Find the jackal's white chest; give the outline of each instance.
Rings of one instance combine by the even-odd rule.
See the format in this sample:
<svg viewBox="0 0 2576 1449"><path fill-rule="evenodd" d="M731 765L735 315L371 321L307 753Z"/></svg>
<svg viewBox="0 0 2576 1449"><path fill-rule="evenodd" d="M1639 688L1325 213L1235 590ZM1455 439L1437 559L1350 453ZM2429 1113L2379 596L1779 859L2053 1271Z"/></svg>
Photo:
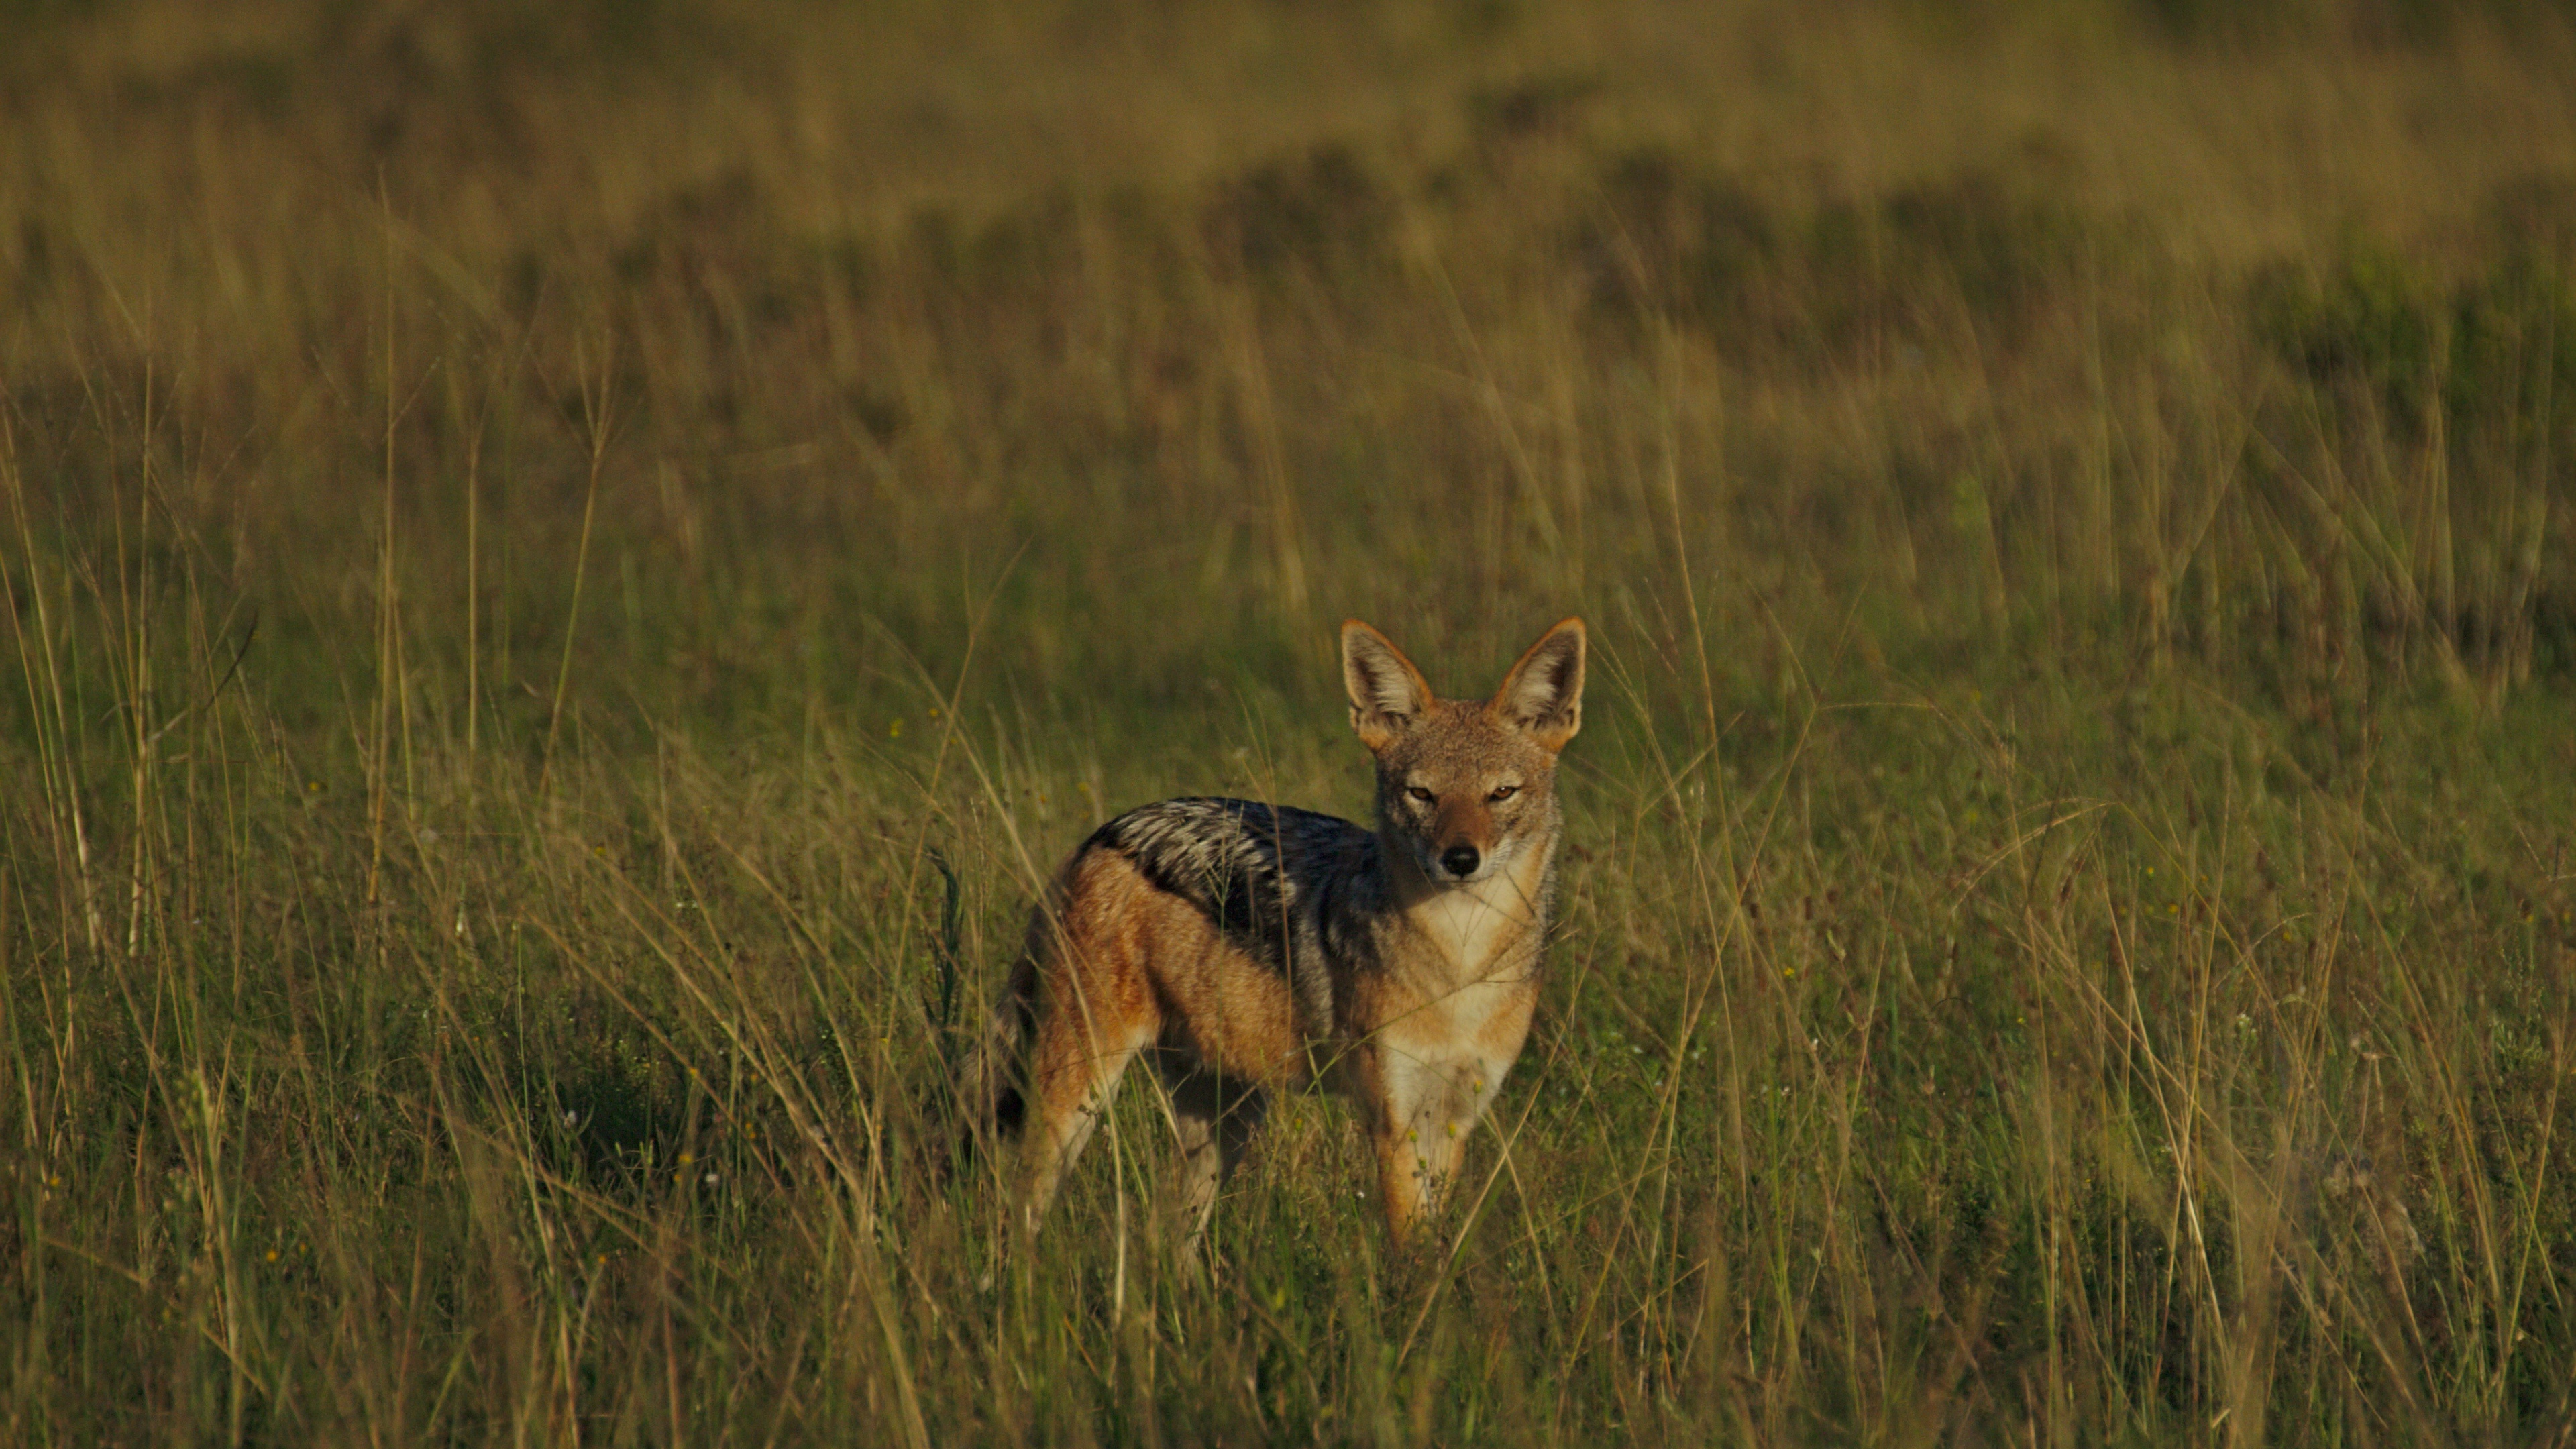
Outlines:
<svg viewBox="0 0 2576 1449"><path fill-rule="evenodd" d="M1470 980L1418 999L1383 1023L1371 1039L1389 1121L1409 1123L1409 1131L1439 1131L1454 1137L1472 1126L1491 1101L1524 1044L1536 987L1525 967L1482 979Z"/></svg>
<svg viewBox="0 0 2576 1449"><path fill-rule="evenodd" d="M1470 888L1447 891L1419 903L1408 914L1408 922L1424 947L1463 982L1480 979L1496 961L1529 932L1531 923L1526 912L1511 910L1505 904L1487 899L1482 892Z"/></svg>
<svg viewBox="0 0 2576 1449"><path fill-rule="evenodd" d="M1528 1023L1544 916L1535 892L1511 874L1475 885L1439 892L1415 903L1404 913L1403 944L1393 964L1405 1007L1377 1025L1380 1040L1390 1051L1390 1075L1447 1081L1445 1096L1472 1120L1518 1051Z"/></svg>
<svg viewBox="0 0 2576 1449"><path fill-rule="evenodd" d="M1403 914L1418 968L1426 974L1437 973L1455 986L1527 975L1546 922L1539 889L1546 862L1535 860L1476 884L1435 892L1413 903Z"/></svg>

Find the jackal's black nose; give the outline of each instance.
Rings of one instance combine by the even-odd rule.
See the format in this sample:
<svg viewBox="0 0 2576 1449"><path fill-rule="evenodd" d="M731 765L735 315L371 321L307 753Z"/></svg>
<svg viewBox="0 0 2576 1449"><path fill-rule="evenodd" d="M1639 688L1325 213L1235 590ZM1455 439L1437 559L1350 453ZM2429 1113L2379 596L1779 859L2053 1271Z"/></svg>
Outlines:
<svg viewBox="0 0 2576 1449"><path fill-rule="evenodd" d="M1452 875L1462 879L1473 874L1480 863L1479 851L1472 845L1460 844L1451 847L1442 854L1440 861L1443 867Z"/></svg>

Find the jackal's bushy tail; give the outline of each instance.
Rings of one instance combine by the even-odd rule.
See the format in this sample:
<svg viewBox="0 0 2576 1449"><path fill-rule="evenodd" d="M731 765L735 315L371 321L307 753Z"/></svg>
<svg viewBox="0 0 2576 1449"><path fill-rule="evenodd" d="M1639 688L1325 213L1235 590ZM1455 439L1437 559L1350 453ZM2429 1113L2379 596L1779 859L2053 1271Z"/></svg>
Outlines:
<svg viewBox="0 0 2576 1449"><path fill-rule="evenodd" d="M1023 1084L1025 1054L1034 1029L1038 982L1038 958L1033 948L1023 952L1014 965L984 1027L960 1065L955 1082L963 1124L957 1157L961 1162L973 1159L979 1152L1017 1134L1027 1115Z"/></svg>

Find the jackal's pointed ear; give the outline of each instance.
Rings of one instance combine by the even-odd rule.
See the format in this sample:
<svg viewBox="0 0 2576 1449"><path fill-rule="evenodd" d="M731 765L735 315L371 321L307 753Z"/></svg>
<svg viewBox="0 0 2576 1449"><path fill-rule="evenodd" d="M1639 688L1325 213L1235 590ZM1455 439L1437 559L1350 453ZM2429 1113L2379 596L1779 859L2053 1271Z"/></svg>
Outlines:
<svg viewBox="0 0 2576 1449"><path fill-rule="evenodd" d="M1530 732L1550 752L1560 750L1580 729L1586 641L1585 626L1580 618L1568 618L1557 624L1521 657L1492 701L1490 708L1499 719Z"/></svg>
<svg viewBox="0 0 2576 1449"><path fill-rule="evenodd" d="M1358 619L1345 620L1341 632L1343 667L1354 727L1368 749L1376 752L1432 711L1436 699L1424 677L1405 655L1379 631Z"/></svg>

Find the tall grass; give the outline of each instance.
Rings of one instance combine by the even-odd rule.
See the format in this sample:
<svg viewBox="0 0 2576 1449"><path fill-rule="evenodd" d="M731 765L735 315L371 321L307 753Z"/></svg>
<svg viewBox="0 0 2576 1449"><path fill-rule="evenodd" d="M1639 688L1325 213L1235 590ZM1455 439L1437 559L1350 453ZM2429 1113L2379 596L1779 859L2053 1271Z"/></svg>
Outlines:
<svg viewBox="0 0 2576 1449"><path fill-rule="evenodd" d="M1557 1442L2556 1442L2576 1413L2570 881L2576 166L2560 20L2520 8L1879 5L1680 13L1659 4L821 8L20 6L0 100L0 575L13 615L1 860L0 1419L10 1442ZM1165 1116L1129 1091L1033 1253L1009 1254L991 1160L962 1161L953 1072L1054 858L1118 807L1203 790L1365 811L1329 649L1342 614L1373 618L1459 693L1488 685L1535 626L1579 608L1597 641L1591 726L1569 751L1570 858L1541 1017L1432 1245L1392 1255L1339 1107L1285 1102L1193 1265L1175 1259Z"/></svg>

